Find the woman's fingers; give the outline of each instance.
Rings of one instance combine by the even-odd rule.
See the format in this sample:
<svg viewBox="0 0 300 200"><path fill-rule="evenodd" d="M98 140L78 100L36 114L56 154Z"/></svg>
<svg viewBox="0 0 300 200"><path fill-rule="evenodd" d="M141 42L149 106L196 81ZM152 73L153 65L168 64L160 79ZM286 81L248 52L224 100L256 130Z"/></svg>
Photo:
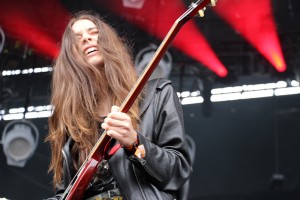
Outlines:
<svg viewBox="0 0 300 200"><path fill-rule="evenodd" d="M107 116L101 126L102 128L106 130L108 135L113 138L117 140L121 145L126 146L130 146L135 141L137 132L133 129L131 118L125 113L119 112L120 107L116 106L112 106L111 111Z"/></svg>
<svg viewBox="0 0 300 200"><path fill-rule="evenodd" d="M120 108L120 107L113 105L111 108L111 112L119 112Z"/></svg>

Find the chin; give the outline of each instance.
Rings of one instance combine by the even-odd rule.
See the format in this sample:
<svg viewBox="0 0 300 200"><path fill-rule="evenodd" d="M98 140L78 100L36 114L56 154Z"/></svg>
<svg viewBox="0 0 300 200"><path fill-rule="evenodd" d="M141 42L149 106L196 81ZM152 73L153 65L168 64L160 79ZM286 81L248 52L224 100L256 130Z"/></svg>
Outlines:
<svg viewBox="0 0 300 200"><path fill-rule="evenodd" d="M102 58L92 58L88 60L88 63L95 66L101 66L105 63L104 62Z"/></svg>

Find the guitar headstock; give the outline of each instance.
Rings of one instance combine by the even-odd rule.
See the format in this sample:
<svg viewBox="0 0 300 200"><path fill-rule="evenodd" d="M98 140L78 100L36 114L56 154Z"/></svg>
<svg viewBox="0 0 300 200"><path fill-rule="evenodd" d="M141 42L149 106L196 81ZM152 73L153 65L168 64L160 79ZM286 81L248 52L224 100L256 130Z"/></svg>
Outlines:
<svg viewBox="0 0 300 200"><path fill-rule="evenodd" d="M196 2L192 2L188 9L182 16L178 18L178 22L182 22L184 23L188 20L192 18L197 15L200 15L202 17L204 16L204 12L207 6L211 6L211 7L216 5L216 1L218 0L199 0Z"/></svg>
<svg viewBox="0 0 300 200"><path fill-rule="evenodd" d="M200 17L204 17L204 11L206 10L206 6L204 7L198 11L198 13ZM210 1L211 2L206 5L212 7L216 6L216 4L217 0L210 0Z"/></svg>

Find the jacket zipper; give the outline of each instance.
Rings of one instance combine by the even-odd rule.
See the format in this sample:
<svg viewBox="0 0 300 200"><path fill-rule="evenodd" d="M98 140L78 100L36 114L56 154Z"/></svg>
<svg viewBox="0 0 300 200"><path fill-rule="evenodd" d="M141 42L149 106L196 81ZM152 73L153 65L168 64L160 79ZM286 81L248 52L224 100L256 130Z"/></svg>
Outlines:
<svg viewBox="0 0 300 200"><path fill-rule="evenodd" d="M135 180L136 179L141 193L144 199L146 200L146 198L141 186L138 176L137 176L135 168L133 164L132 165L133 171L135 176Z"/></svg>
<svg viewBox="0 0 300 200"><path fill-rule="evenodd" d="M138 160L148 173L159 181L162 182L163 182L160 176L157 175L152 168L148 165L147 166L146 160L142 159L138 159Z"/></svg>

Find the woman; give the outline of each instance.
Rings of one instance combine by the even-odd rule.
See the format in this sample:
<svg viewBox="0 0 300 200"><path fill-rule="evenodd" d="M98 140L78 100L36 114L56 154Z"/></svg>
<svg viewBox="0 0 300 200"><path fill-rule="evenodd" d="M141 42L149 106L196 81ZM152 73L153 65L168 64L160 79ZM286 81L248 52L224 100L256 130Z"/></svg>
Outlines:
<svg viewBox="0 0 300 200"><path fill-rule="evenodd" d="M84 199L160 199L166 200L179 198L182 186L189 177L191 170L190 158L185 138L184 127L181 107L170 81L161 79L149 81L127 114L118 111L119 107L113 105L120 106L137 80L137 76L133 66L132 59L124 42L119 38L114 30L96 15L86 12L81 12L74 15L68 24L62 38L61 50L55 62L52 83L52 93L51 102L54 108L53 114L49 119L49 134L47 138L51 145L52 155L49 170L53 172L53 183L56 189L56 196L50 199L60 199L63 193L74 175L83 163L102 133L101 128L106 130L107 135L112 138L111 146L114 151L108 160L103 160L84 195ZM118 144L123 148L116 148Z"/></svg>

